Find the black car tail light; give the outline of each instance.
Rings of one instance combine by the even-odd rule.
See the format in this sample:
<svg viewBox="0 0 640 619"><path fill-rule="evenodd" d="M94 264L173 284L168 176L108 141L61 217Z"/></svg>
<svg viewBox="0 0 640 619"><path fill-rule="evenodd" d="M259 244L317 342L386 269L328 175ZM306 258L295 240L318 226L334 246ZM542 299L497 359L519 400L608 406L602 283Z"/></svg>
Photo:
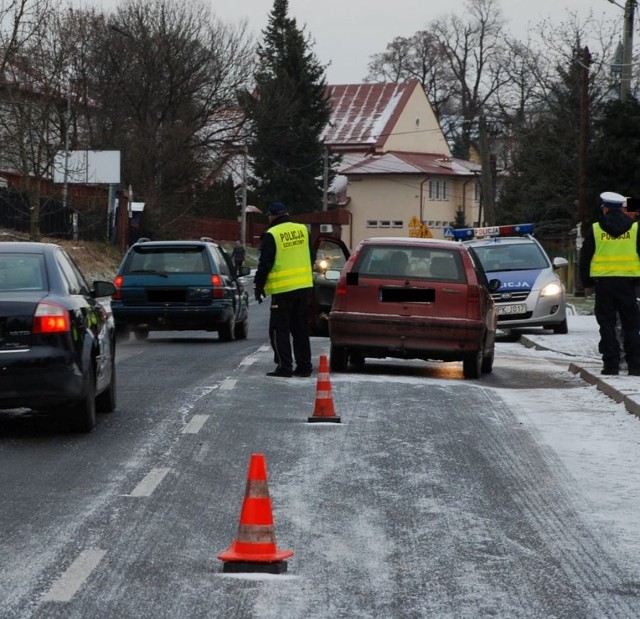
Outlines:
<svg viewBox="0 0 640 619"><path fill-rule="evenodd" d="M212 289L212 298L219 299L224 298L225 293L220 276L216 274L211 275Z"/></svg>
<svg viewBox="0 0 640 619"><path fill-rule="evenodd" d="M32 331L33 334L42 334L70 332L70 320L68 310L61 306L50 302L43 301L38 304L34 313Z"/></svg>
<svg viewBox="0 0 640 619"><path fill-rule="evenodd" d="M123 277L122 275L118 275L114 280L114 285L116 288L116 292L112 295L112 299L115 300L122 300L122 291L121 289L123 281Z"/></svg>

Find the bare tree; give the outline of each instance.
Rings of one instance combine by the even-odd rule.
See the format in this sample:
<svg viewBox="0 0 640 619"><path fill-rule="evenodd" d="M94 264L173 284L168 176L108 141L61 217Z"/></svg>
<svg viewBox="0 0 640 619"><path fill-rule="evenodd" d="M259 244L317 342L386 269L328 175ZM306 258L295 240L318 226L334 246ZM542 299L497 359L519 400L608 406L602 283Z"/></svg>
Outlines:
<svg viewBox="0 0 640 619"><path fill-rule="evenodd" d="M29 212L31 239L38 239L40 235L40 211L43 180L50 179L55 155L64 145L64 137L69 120L67 116L69 89L69 77L67 71L73 50L68 41L62 35L62 22L58 4L43 2L32 8L27 36L19 41L12 36L14 55L5 61L4 81L2 85L2 112L0 116L0 135L4 165L20 172Z"/></svg>
<svg viewBox="0 0 640 619"><path fill-rule="evenodd" d="M199 1L186 3L178 0L128 0L103 22L93 19L95 48L87 54L87 83L91 86L87 102L96 101L99 109L92 124L91 135L93 144L117 146L123 150L124 182L132 185L136 196L147 203L149 213L156 221L167 225L176 213L176 204L181 210L190 203L193 189L225 161L228 145L236 140L242 117L230 111L237 103L236 93L249 85L254 59L254 45L243 23L233 26L224 25Z"/></svg>
<svg viewBox="0 0 640 619"><path fill-rule="evenodd" d="M454 151L460 156L468 159L472 143L477 136L477 121L482 110L508 81L509 77L504 73L502 64L507 47L503 31L504 22L498 0L467 0L464 18L453 14L431 22L427 28L408 38L396 38L387 48L386 52L374 56L369 66L369 79L398 81L409 79L420 80L439 120L446 137L454 144Z"/></svg>
<svg viewBox="0 0 640 619"><path fill-rule="evenodd" d="M433 28L442 48L448 66L455 80L454 89L457 106L457 119L459 142L456 149L461 157L468 158L472 144L477 134L477 121L485 106L508 80L502 68L502 61L506 50L503 30L504 22L498 0L468 0L464 18L453 15L435 22Z"/></svg>
<svg viewBox="0 0 640 619"><path fill-rule="evenodd" d="M367 79L371 81L398 82L413 79L420 81L437 117L452 113L452 104L454 92L453 83L453 75L448 66L443 49L435 33L429 30L423 30L416 33L411 37L396 37L387 47L385 52L373 56L369 66L369 73Z"/></svg>
<svg viewBox="0 0 640 619"><path fill-rule="evenodd" d="M50 0L0 0L0 75L3 75L6 67L17 55L23 47L29 43L37 34L42 26L42 21L48 15L47 8L51 5Z"/></svg>

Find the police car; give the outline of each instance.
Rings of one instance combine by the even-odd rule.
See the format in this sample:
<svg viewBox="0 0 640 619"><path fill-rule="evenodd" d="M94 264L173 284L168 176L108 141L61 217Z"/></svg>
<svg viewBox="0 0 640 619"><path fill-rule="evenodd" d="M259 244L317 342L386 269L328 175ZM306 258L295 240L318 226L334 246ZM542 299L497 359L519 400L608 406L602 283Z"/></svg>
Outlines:
<svg viewBox="0 0 640 619"><path fill-rule="evenodd" d="M498 313L498 328L507 329L529 327L542 327L558 334L568 333L566 310L566 288L555 270L569 265L565 258L557 257L551 261L539 242L532 236L533 224L457 229L453 231L454 239L463 242L471 248L481 263L489 280L498 279L501 283L499 289L492 293Z"/></svg>

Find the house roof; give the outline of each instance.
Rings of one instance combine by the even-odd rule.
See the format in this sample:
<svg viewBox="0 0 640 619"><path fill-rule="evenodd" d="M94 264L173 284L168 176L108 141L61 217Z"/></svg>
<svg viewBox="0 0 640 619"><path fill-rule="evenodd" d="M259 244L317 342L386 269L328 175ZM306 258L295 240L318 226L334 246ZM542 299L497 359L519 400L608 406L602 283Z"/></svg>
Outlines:
<svg viewBox="0 0 640 619"><path fill-rule="evenodd" d="M340 170L340 174L347 176L351 175L390 174L417 174L439 176L474 176L481 171L481 165L461 159L444 157L440 154L431 154L388 151L384 154L366 157L354 164Z"/></svg>
<svg viewBox="0 0 640 619"><path fill-rule="evenodd" d="M394 125L412 93L420 82L416 80L399 83L375 83L332 85L327 86L331 104L332 111L329 123L322 136L324 142L337 150L343 148L366 150L383 147Z"/></svg>

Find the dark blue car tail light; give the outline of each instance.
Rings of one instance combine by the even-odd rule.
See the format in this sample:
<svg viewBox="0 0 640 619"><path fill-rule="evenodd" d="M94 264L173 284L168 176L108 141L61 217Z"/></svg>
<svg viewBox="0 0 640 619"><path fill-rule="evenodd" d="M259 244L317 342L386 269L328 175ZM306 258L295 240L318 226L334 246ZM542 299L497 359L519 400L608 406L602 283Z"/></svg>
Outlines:
<svg viewBox="0 0 640 619"><path fill-rule="evenodd" d="M38 304L34 313L33 320L32 331L33 335L42 334L70 332L70 322L69 313L67 309L59 305L47 301L43 301Z"/></svg>
<svg viewBox="0 0 640 619"><path fill-rule="evenodd" d="M211 275L212 291L212 298L217 299L221 299L225 297L225 291L220 276L216 274Z"/></svg>
<svg viewBox="0 0 640 619"><path fill-rule="evenodd" d="M117 275L113 282L115 287L116 287L116 291L112 296L112 300L122 300L122 292L123 276L121 275Z"/></svg>

